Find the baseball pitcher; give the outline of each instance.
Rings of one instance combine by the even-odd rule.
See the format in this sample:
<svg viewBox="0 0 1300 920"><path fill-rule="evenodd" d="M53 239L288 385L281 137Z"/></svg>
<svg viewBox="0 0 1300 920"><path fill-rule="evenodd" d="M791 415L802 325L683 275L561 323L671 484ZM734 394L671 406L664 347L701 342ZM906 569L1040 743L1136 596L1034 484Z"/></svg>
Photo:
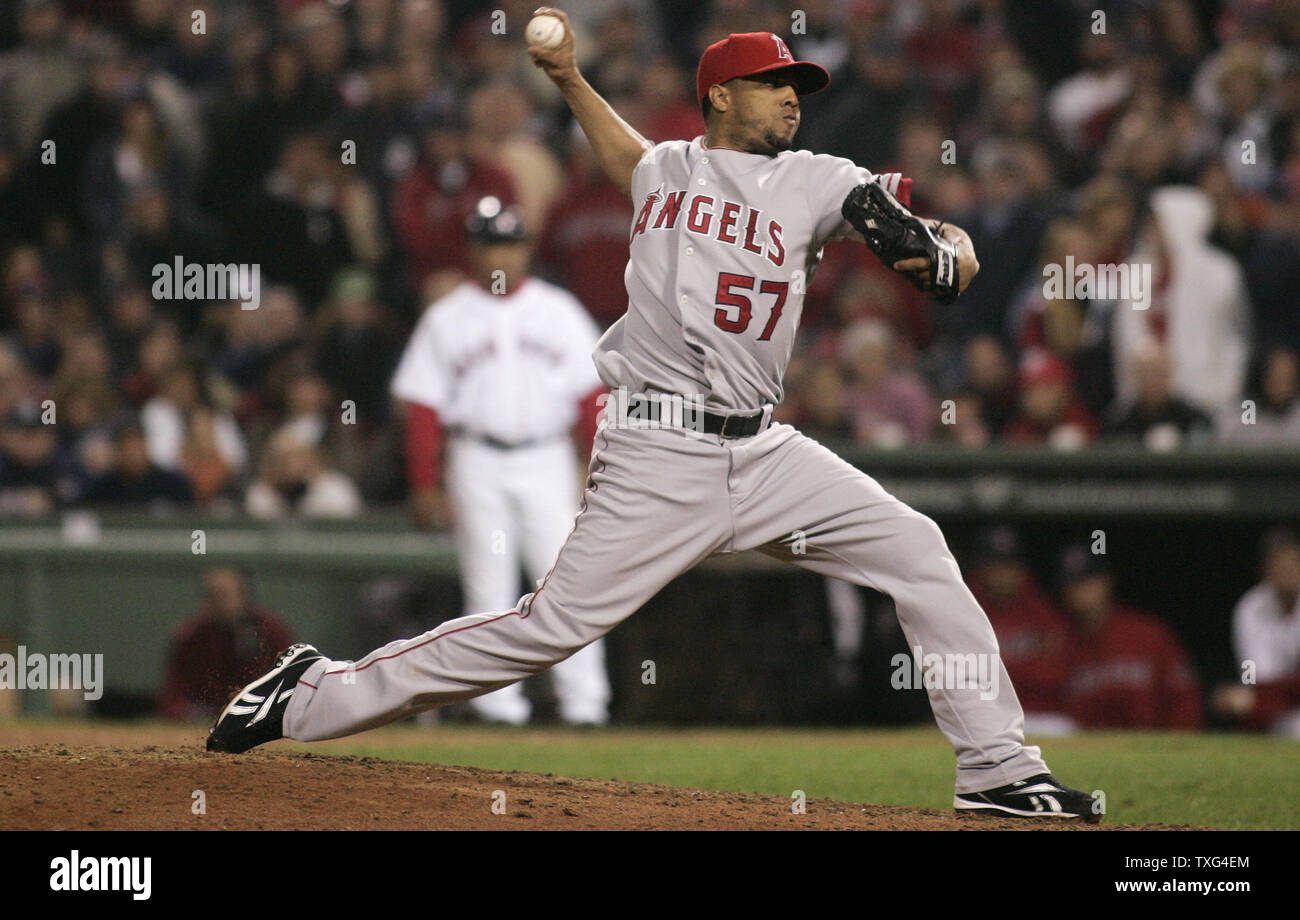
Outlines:
<svg viewBox="0 0 1300 920"><path fill-rule="evenodd" d="M800 122L800 96L824 89L829 75L817 64L795 60L779 36L766 32L733 34L704 51L696 82L707 130L700 138L651 145L617 115L580 75L565 14L543 7L566 24L561 44L528 52L562 92L606 173L630 196L635 211L625 278L629 308L596 345L595 365L612 394L595 445L580 513L543 583L511 609L461 617L413 639L391 643L355 662L331 660L306 644L286 649L276 667L233 699L211 730L208 749L238 752L281 736L304 741L347 736L417 712L490 692L565 659L613 629L673 578L714 554L754 549L812 571L874 588L893 597L901 626L920 663L936 721L956 751L955 808L1031 817L1100 819L1098 802L1055 781L1035 747L1024 744L1022 709L1000 661L994 631L967 587L937 525L887 493L876 481L786 424L772 424L807 285L826 243L846 236L867 244L885 263L943 301L957 297L979 269L970 239L960 228L915 218L893 193L898 187L847 160L790 148Z"/></svg>

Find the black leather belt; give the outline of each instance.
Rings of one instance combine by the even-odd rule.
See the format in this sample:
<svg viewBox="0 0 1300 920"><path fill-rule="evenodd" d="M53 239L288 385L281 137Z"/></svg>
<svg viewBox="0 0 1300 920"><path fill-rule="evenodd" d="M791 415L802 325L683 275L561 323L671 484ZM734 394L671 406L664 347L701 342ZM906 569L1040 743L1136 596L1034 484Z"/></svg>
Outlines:
<svg viewBox="0 0 1300 920"><path fill-rule="evenodd" d="M452 429L452 434L458 437L463 437L500 450L514 450L546 444L559 439L559 436L551 436L531 439L515 442L505 441L493 436L470 431L460 428Z"/></svg>
<svg viewBox="0 0 1300 920"><path fill-rule="evenodd" d="M683 413L684 417L681 426L730 439L751 437L763 430L764 410L751 415L737 414L722 415L704 410L688 410ZM660 421L663 401L634 395L628 401L628 415L652 421Z"/></svg>

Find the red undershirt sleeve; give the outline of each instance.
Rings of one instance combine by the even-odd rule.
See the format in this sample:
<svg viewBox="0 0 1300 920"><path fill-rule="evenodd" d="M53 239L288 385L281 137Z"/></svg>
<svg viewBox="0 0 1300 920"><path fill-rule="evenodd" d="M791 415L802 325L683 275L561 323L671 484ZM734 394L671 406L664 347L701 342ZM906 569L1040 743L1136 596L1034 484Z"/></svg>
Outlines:
<svg viewBox="0 0 1300 920"><path fill-rule="evenodd" d="M574 432L580 449L584 449L588 458L591 452L600 417L604 404L602 397L606 395L608 391L603 385L594 389L579 400L578 407L578 419L574 427Z"/></svg>
<svg viewBox="0 0 1300 920"><path fill-rule="evenodd" d="M444 432L437 410L419 403L406 402L407 414L405 453L408 488L413 491L436 487L441 483L441 467Z"/></svg>

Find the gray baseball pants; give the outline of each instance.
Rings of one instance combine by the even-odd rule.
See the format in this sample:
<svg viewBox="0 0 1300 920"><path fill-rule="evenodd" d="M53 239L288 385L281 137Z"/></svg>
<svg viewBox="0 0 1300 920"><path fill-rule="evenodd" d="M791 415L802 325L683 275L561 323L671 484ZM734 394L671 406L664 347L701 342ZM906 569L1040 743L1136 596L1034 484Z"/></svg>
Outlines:
<svg viewBox="0 0 1300 920"><path fill-rule="evenodd" d="M549 574L511 610L464 616L414 638L390 643L355 662L322 660L305 671L282 720L285 737L307 742L351 735L425 710L473 698L546 669L609 632L677 576L714 554L754 549L818 573L876 589L893 597L909 647L929 661L979 662L993 669L994 683L980 686L951 672L925 684L938 725L956 750L956 792L988 790L1047 770L1037 748L1023 744L1023 712L1000 659L992 626L967 587L937 525L887 493L876 481L790 426L776 423L753 437L733 440L672 428L601 427L581 510Z"/></svg>

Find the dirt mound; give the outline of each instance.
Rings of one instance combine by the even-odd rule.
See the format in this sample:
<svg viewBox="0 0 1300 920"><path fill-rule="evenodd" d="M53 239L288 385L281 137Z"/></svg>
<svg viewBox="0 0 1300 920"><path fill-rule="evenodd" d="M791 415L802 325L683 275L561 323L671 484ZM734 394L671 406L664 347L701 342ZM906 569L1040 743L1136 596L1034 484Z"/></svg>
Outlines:
<svg viewBox="0 0 1300 920"><path fill-rule="evenodd" d="M1079 822L1030 822L889 806L808 800L806 814L792 814L789 798L391 761L372 758L258 750L241 756L212 755L192 748L149 746L138 748L37 744L0 748L0 829L397 829L408 830L503 829L885 829L936 830L973 829L1097 829Z"/></svg>

